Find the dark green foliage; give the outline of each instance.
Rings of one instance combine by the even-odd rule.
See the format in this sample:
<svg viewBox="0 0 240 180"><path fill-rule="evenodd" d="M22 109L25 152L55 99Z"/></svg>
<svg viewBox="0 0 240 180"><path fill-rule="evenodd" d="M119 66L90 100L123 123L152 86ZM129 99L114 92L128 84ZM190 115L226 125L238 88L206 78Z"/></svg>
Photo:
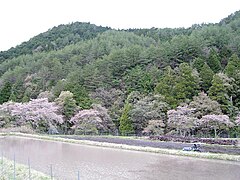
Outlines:
<svg viewBox="0 0 240 180"><path fill-rule="evenodd" d="M225 70L224 70L226 74L230 77L233 77L234 78L237 74L238 73L240 72L240 60L236 54L233 54L230 58L226 67L225 66Z"/></svg>
<svg viewBox="0 0 240 180"><path fill-rule="evenodd" d="M9 98L9 100L16 102L21 102L24 95L25 90L24 86L23 88L24 83L23 81L19 81L17 82L13 85L11 90L11 94Z"/></svg>
<svg viewBox="0 0 240 180"><path fill-rule="evenodd" d="M54 50L61 49L66 46L72 44L74 44L82 40L92 39L93 38L97 36L98 34L110 29L111 28L98 26L89 23L85 23L77 22L76 23L72 23L67 25L60 25L57 27L55 27L46 32L42 33L37 36L34 37L27 42L25 42L19 45L14 48L12 48L7 51L0 52L0 61L11 58L19 56L25 54L31 54L34 52L38 52Z"/></svg>
<svg viewBox="0 0 240 180"><path fill-rule="evenodd" d="M153 92L155 87L155 83L157 82L160 75L160 73L157 69L151 68L147 71L147 70L142 68L139 66L137 66L129 71L127 74L123 79L126 87L127 92L129 93L133 91L137 91L147 93Z"/></svg>
<svg viewBox="0 0 240 180"><path fill-rule="evenodd" d="M195 68L199 73L201 71L206 62L204 59L201 58L197 58L193 60L193 68Z"/></svg>
<svg viewBox="0 0 240 180"><path fill-rule="evenodd" d="M220 105L221 103L221 108L224 114L225 113L229 113L229 107L231 106L230 97L228 95L227 89L224 85L224 81L220 75L218 74L217 74L213 76L212 85L209 90L208 92L211 99L217 101Z"/></svg>
<svg viewBox="0 0 240 180"><path fill-rule="evenodd" d="M72 94L73 92L73 97L76 101L76 104L82 108L84 109L88 109L90 108L92 104L92 100L89 96L89 94L87 90L82 86L78 85L75 85L71 90ZM69 89L70 91L70 88Z"/></svg>
<svg viewBox="0 0 240 180"><path fill-rule="evenodd" d="M156 84L155 92L160 94L164 96L165 96L166 102L173 107L176 107L178 103L177 102L176 98L174 96L174 88L176 84L176 77L172 68L171 67L167 67L164 72L164 74L157 85Z"/></svg>
<svg viewBox="0 0 240 180"><path fill-rule="evenodd" d="M211 50L209 56L209 57L207 61L207 63L209 66L213 71L215 73L219 72L221 70L221 66L220 59L218 55L215 50Z"/></svg>
<svg viewBox="0 0 240 180"><path fill-rule="evenodd" d="M155 88L155 92L160 94L164 96L166 100L166 102L174 108L179 104L179 103L184 102L187 100L191 100L193 96L197 95L197 94L199 90L199 84L197 75L193 75L193 69L186 63L182 63L179 67L174 70L169 67L166 69L162 78Z"/></svg>
<svg viewBox="0 0 240 180"><path fill-rule="evenodd" d="M77 106L75 101L74 99L70 97L66 97L63 105L63 116L64 114L66 118L69 119L74 115L75 111Z"/></svg>
<svg viewBox="0 0 240 180"><path fill-rule="evenodd" d="M237 11L233 13L227 17L221 20L219 24L222 25L230 24L231 23L235 21L235 20L239 20L240 18L240 10L238 11Z"/></svg>
<svg viewBox="0 0 240 180"><path fill-rule="evenodd" d="M199 77L200 75L201 80L200 87L201 85L201 90L205 91L206 92L207 92L211 85L214 73L209 66L205 63L200 70Z"/></svg>
<svg viewBox="0 0 240 180"><path fill-rule="evenodd" d="M240 87L239 89L240 85L240 72L239 72L235 74L234 77L233 90L231 94L232 96L233 105L239 109L240 109Z"/></svg>
<svg viewBox="0 0 240 180"><path fill-rule="evenodd" d="M121 117L120 118L120 126L119 128L122 135L125 135L130 134L134 132L131 119L130 118L129 111L130 113L131 107L130 103L127 102L124 106L123 112Z"/></svg>
<svg viewBox="0 0 240 180"><path fill-rule="evenodd" d="M59 81L56 86L55 86L53 91L54 91L55 96L58 97L62 91L69 91L73 93L73 98L76 102L76 106L77 105L84 109L88 109L90 108L92 104L92 100L89 96L89 94L87 90L83 86L76 83L76 82L67 81L63 80L65 81Z"/></svg>
<svg viewBox="0 0 240 180"><path fill-rule="evenodd" d="M156 28L153 28L149 29L129 29L126 31L132 32L140 36L142 35L150 37L156 40L157 41L167 41L171 40L174 36L183 35L187 35L191 34L192 30L191 28L186 29L182 28L178 28L174 29L168 28L160 29Z"/></svg>
<svg viewBox="0 0 240 180"><path fill-rule="evenodd" d="M197 95L197 94L199 90L199 83L197 78L199 78L193 75L193 71L191 67L187 64L186 63L182 63L179 67L179 73L177 78L177 82L174 89L174 94L176 98L179 102L184 102L185 99L192 99L193 96Z"/></svg>
<svg viewBox="0 0 240 180"><path fill-rule="evenodd" d="M0 104L1 104L8 101L11 95L11 83L10 82L6 82L3 87L0 91Z"/></svg>

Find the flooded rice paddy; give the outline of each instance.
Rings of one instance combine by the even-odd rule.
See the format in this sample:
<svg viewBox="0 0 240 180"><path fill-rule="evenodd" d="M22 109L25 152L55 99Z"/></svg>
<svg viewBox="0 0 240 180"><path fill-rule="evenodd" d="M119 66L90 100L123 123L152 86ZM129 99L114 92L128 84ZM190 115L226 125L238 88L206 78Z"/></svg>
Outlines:
<svg viewBox="0 0 240 180"><path fill-rule="evenodd" d="M52 166L53 175L55 179L68 180L72 180L77 179L79 170L81 180L89 179L120 180L159 180L163 179L180 180L194 179L223 180L240 180L240 163L227 161L201 159L186 157L174 156L150 153L107 148L58 142L38 140L29 138L9 137L2 137L0 140L0 152L2 152L4 156L12 160L15 154L17 164L18 163L27 164L29 157L31 166L34 169L50 175Z"/></svg>

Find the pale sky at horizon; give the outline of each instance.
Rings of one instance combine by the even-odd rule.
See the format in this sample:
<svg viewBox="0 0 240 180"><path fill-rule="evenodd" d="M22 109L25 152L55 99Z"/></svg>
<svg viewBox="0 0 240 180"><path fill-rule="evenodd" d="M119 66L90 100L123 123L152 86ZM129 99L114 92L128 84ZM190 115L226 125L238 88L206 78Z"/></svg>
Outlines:
<svg viewBox="0 0 240 180"><path fill-rule="evenodd" d="M82 22L89 22L93 24L119 29L138 28L152 28L150 27L162 28L189 27L194 24L209 23L216 23L236 11L240 10L240 0L157 0L5 0L0 1L0 20L1 24L0 33L0 51L3 51L20 44L41 33L46 31L52 27L77 21Z"/></svg>

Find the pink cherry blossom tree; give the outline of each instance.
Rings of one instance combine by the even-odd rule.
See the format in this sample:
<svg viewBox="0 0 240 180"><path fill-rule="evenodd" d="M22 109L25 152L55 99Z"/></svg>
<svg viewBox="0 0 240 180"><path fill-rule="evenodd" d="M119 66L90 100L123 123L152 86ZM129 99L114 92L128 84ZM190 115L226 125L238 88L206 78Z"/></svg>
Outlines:
<svg viewBox="0 0 240 180"><path fill-rule="evenodd" d="M201 127L205 127L211 130L211 129L214 130L214 134L216 138L217 136L221 131L222 130L228 128L226 127L231 127L235 124L232 123L227 115L216 115L212 114L214 115L206 115L202 117L202 118L198 120L198 122Z"/></svg>
<svg viewBox="0 0 240 180"><path fill-rule="evenodd" d="M22 126L30 123L34 129L41 129L50 131L53 130L56 132L56 129L57 125L62 124L64 120L63 119L62 115L59 115L59 109L57 105L53 102L48 102L48 98L42 98L38 99L34 99L30 101L25 103L21 103L7 102L0 106L0 111L7 113L16 121L13 122L15 126Z"/></svg>
<svg viewBox="0 0 240 180"><path fill-rule="evenodd" d="M70 123L74 124L73 125L72 128L75 132L77 134L90 133L90 134L109 133L114 133L116 130L115 124L113 122L107 112L107 109L98 104L94 104L92 109L84 110L79 111L75 116L70 119Z"/></svg>
<svg viewBox="0 0 240 180"><path fill-rule="evenodd" d="M190 108L186 106L178 106L176 110L170 110L167 112L168 120L168 127L169 127L176 130L178 134L185 136L188 134L190 134L193 129L195 128L197 120L197 118L193 116L193 113L195 109Z"/></svg>

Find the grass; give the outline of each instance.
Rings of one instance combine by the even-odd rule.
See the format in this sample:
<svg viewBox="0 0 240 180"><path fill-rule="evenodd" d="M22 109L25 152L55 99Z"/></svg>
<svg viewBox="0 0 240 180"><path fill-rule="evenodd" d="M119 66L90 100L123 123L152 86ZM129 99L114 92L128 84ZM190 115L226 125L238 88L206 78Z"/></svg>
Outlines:
<svg viewBox="0 0 240 180"><path fill-rule="evenodd" d="M5 158L2 158L0 161L0 180L10 180L14 179L14 162ZM16 163L15 166L15 174L16 180L24 180L29 179L29 169L27 166L20 164ZM48 176L40 172L36 171L32 169L30 171L30 177L31 179L44 180L49 180L52 179Z"/></svg>
<svg viewBox="0 0 240 180"><path fill-rule="evenodd" d="M99 142L84 140L78 140L62 138L57 136L41 135L30 134L14 133L1 133L0 135L5 136L17 136L31 138L44 140L61 142L78 144L94 146L105 147L112 148L129 150L156 153L171 155L184 156L200 158L213 159L223 160L236 161L240 162L240 155L232 155L226 154L210 153L188 152L180 150L168 149L157 148L149 147L144 147L134 146L122 144L118 144L103 142Z"/></svg>

